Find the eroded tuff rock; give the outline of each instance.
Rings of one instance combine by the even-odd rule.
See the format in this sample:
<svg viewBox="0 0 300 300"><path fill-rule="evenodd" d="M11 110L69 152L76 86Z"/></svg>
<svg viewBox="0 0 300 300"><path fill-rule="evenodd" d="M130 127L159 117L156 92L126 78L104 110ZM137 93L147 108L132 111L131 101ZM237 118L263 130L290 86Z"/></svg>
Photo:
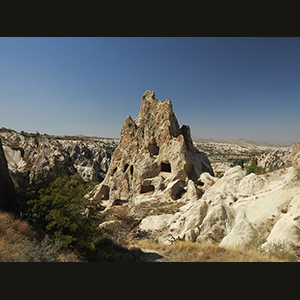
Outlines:
<svg viewBox="0 0 300 300"><path fill-rule="evenodd" d="M292 152L284 150L276 149L276 150L269 152L271 153L261 155L258 159L258 166L260 166L264 168L268 171L272 169L278 169L287 166L291 160L290 156ZM250 165L251 161L247 164Z"/></svg>
<svg viewBox="0 0 300 300"><path fill-rule="evenodd" d="M113 154L109 169L103 182L94 189L87 197L100 198L98 199L107 200L107 206L111 205L115 201L130 201L135 202L140 195L151 192L164 191L169 191L169 196L173 199L179 198L190 180L196 183L203 172L207 172L213 176L214 174L208 158L204 153L197 150L193 145L189 127L185 125L179 128L178 122L174 114L170 98L163 102L155 98L154 92L146 91L142 98L141 108L138 116L134 121L129 115L125 121L121 131L119 144ZM146 196L141 201L145 200Z"/></svg>
<svg viewBox="0 0 300 300"><path fill-rule="evenodd" d="M3 143L4 152L8 165L10 175L16 186L21 185L26 182L32 181L38 174L46 172L51 172L58 169L66 174L72 175L78 172L84 180L102 181L108 169L112 153L116 147L117 142L116 140L101 138L68 138L48 136L22 134L10 129L1 128L0 133Z"/></svg>
<svg viewBox="0 0 300 300"><path fill-rule="evenodd" d="M217 243L223 246L235 247L240 246L260 247L265 249L277 243L283 243L289 247L300 247L300 185L293 167L276 171L270 174L258 175L252 173L247 175L240 166L235 166L226 172L221 179L216 179L212 185L208 186L202 197L196 201L185 201L185 205L181 206L177 212L173 213L152 215L143 218L140 224L140 229L146 231L148 235L162 243L171 243L175 240L189 240L201 243ZM201 177L209 178L208 174L203 173ZM185 194L180 201L184 201Z"/></svg>
<svg viewBox="0 0 300 300"><path fill-rule="evenodd" d="M7 161L5 157L1 141L1 137L0 140L0 209L7 210L12 209L14 204L15 199L16 197L14 187L8 171Z"/></svg>

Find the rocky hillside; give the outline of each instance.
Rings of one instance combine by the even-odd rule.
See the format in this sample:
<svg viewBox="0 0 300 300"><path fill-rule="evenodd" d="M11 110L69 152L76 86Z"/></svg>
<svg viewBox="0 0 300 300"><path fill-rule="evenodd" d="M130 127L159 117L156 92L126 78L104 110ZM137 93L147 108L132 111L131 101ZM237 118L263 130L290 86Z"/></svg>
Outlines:
<svg viewBox="0 0 300 300"><path fill-rule="evenodd" d="M35 176L43 172L54 171L56 168L70 175L79 173L84 180L102 181L108 169L112 154L117 145L118 140L114 139L79 137L63 137L43 135L37 134L19 133L13 130L2 128L0 131L0 136L2 140L5 157L7 159L9 171L15 185L19 185L33 180Z"/></svg>
<svg viewBox="0 0 300 300"><path fill-rule="evenodd" d="M103 213L108 218L100 227L113 230L116 240L128 239L132 241L147 239L163 244L171 244L177 241L191 241L202 244L211 243L229 247L249 247L264 251L271 249L288 249L299 252L300 246L300 191L299 144L293 146L288 153L274 152L267 156L268 166L276 166L282 169L260 175L252 173L247 175L240 165L227 169L222 178L215 178L207 156L194 148L191 141L189 128L185 126L179 129L169 100L162 102L156 99L153 92L148 91L143 96L141 110L138 118L133 121L129 115L123 126L119 145L113 155L112 161L104 181L85 197L101 199L106 208ZM275 163L282 161L287 161L288 156L290 165Z"/></svg>

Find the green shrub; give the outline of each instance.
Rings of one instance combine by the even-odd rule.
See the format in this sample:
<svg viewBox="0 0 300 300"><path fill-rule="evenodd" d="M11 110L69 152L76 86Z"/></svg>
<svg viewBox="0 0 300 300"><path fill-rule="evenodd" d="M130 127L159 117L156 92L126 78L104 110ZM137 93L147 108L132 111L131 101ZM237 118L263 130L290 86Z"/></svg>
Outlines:
<svg viewBox="0 0 300 300"><path fill-rule="evenodd" d="M80 251L90 250L94 250L97 243L101 237L101 233L99 229L99 225L103 219L98 214L103 208L98 200L89 200L83 196L92 188L90 183L85 182L78 174L71 177L64 176L56 178L53 182L44 184L39 183L41 187L33 199L28 201L29 206L31 207L32 217L44 229L54 237L54 241L64 248L69 249L76 249Z"/></svg>
<svg viewBox="0 0 300 300"><path fill-rule="evenodd" d="M257 165L258 161L257 163L257 158L253 158L255 159L252 159L250 166L246 166L245 169L246 169L246 173L247 175L251 173L255 173L257 175L264 174L266 172L265 168L262 167Z"/></svg>
<svg viewBox="0 0 300 300"><path fill-rule="evenodd" d="M235 167L233 166L240 165L244 170L244 163L247 161L244 159L234 159L231 164L230 167Z"/></svg>

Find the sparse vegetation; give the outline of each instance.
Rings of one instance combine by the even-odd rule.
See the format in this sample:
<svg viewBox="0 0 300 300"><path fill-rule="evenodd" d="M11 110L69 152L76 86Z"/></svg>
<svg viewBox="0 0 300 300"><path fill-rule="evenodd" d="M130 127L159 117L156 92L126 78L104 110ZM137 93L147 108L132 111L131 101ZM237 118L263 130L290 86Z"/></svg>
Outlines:
<svg viewBox="0 0 300 300"><path fill-rule="evenodd" d="M171 245L163 245L151 240L143 240L141 241L137 241L137 245L143 248L155 251L163 257L158 260L160 262L267 262L271 261L276 262L285 261L285 257L281 258L269 256L254 250L246 250L242 247L232 248L221 247L216 244L201 244L189 241L177 241Z"/></svg>
<svg viewBox="0 0 300 300"><path fill-rule="evenodd" d="M32 206L32 211L34 220L53 236L55 242L59 243L60 247L67 249L76 249L82 251L87 249L91 250L95 249L95 245L101 236L98 226L101 220L99 213L102 207L98 201L91 201L82 196L91 189L90 184L86 183L78 174L70 178L66 176L57 178L46 187L39 190L36 198L27 202Z"/></svg>
<svg viewBox="0 0 300 300"><path fill-rule="evenodd" d="M256 175L260 175L265 173L266 172L265 168L264 168L260 166L258 166L257 158L253 158L255 159L252 159L250 166L246 166L245 168L247 173L247 175L251 173L255 173Z"/></svg>
<svg viewBox="0 0 300 300"><path fill-rule="evenodd" d="M0 262L34 262L53 261L58 262L79 261L79 258L74 253L61 249L51 241L51 239L40 230L36 229L25 220L17 219L13 214L6 212L0 212Z"/></svg>
<svg viewBox="0 0 300 300"><path fill-rule="evenodd" d="M264 250L260 250L260 252L268 256L276 259L281 260L288 262L296 262L298 261L298 257L300 254L290 248L289 248L282 242L279 242L272 244L268 249Z"/></svg>
<svg viewBox="0 0 300 300"><path fill-rule="evenodd" d="M237 159L233 159L232 163L231 163L230 167L235 167L233 166L240 165L244 170L244 164L250 160L248 160L239 158Z"/></svg>
<svg viewBox="0 0 300 300"><path fill-rule="evenodd" d="M100 204L100 200L89 200L83 196L94 187L95 183L85 181L77 174L73 176L61 176L60 174L52 175L47 175L41 175L30 185L24 190L18 190L18 207L21 216L40 227L49 237L59 250L70 251L74 251L85 260L103 259L104 254L101 248L101 240L103 235L99 228L99 224L103 221L104 217L100 212L103 208ZM27 244L28 248L37 244Z"/></svg>

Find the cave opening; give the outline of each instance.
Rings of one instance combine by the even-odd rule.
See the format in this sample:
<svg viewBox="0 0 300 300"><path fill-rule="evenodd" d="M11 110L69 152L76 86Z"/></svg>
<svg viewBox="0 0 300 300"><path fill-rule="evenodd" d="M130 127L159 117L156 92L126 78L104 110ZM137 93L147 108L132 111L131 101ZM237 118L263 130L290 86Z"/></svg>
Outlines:
<svg viewBox="0 0 300 300"><path fill-rule="evenodd" d="M148 151L153 155L158 155L159 153L159 147L158 147L156 142L152 143L149 143L148 147Z"/></svg>
<svg viewBox="0 0 300 300"><path fill-rule="evenodd" d="M141 194L151 192L155 190L155 187L152 185L142 185L141 188Z"/></svg>
<svg viewBox="0 0 300 300"><path fill-rule="evenodd" d="M171 173L171 164L166 162L162 162L161 165L161 170L162 172L166 172Z"/></svg>
<svg viewBox="0 0 300 300"><path fill-rule="evenodd" d="M130 165L126 163L124 166L123 171L123 173L125 173L127 169L129 166Z"/></svg>
<svg viewBox="0 0 300 300"><path fill-rule="evenodd" d="M102 195L101 200L109 200L109 196L110 190L109 186L103 185L102 188Z"/></svg>

